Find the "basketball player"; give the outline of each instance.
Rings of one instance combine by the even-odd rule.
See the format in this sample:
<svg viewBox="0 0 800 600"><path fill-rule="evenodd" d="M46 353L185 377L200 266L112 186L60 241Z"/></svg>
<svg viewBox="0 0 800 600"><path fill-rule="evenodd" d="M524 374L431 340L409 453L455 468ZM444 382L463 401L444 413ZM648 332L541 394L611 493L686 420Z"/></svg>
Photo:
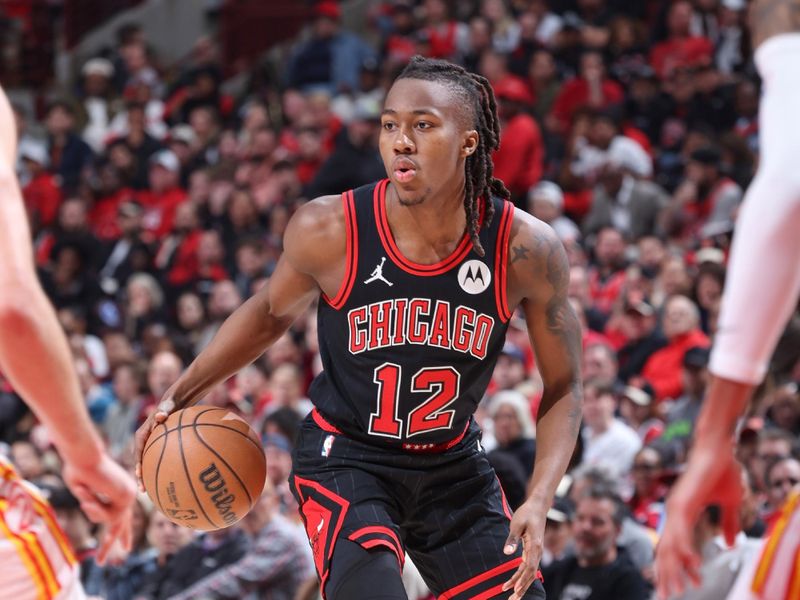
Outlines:
<svg viewBox="0 0 800 600"><path fill-rule="evenodd" d="M107 535L98 553L98 561L104 560L112 542L119 539L126 549L130 544L130 510L135 492L135 481L109 457L91 423L82 397L66 339L51 305L40 287L34 267L29 228L19 186L15 175L16 145L15 123L5 93L0 88L0 369L45 425L64 462L63 477L90 520L108 523ZM18 600L83 598L76 561L51 509L35 488L19 478L10 464L0 457L0 597Z"/></svg>
<svg viewBox="0 0 800 600"><path fill-rule="evenodd" d="M323 591L327 599L406 599L400 574L407 551L432 591L442 599L489 598L544 598L538 571L546 514L576 442L581 410L579 323L567 300L568 266L565 250L551 228L524 212L515 211L503 183L492 177L491 153L499 144L499 129L494 96L487 80L446 62L416 57L388 92L381 120L380 150L389 178L337 196L322 197L303 206L293 216L284 237L284 252L268 285L236 311L166 395L157 412L137 432L137 456L155 420L161 422L170 411L195 403L213 386L258 357L319 296L318 325L323 371L308 392L316 407L302 425L293 459L292 485L305 522ZM486 388L502 348L509 319L518 305L524 314L545 386L538 422L537 455L530 495L513 517L481 446L479 428L471 417Z"/></svg>
<svg viewBox="0 0 800 600"><path fill-rule="evenodd" d="M800 148L800 0L755 0L751 13L756 63L764 83L759 125L761 152L759 167L738 219L718 329L710 363L712 379L699 419L694 444L686 471L676 484L667 503L666 528L657 551L656 567L659 597L683 593L685 576L699 584L699 559L691 548L691 531L705 505L716 504L723 506L725 534L731 543L738 529L738 509L741 497L740 468L734 458L734 429L756 386L763 378L777 340L797 303L800 286L800 174L797 164ZM730 598L740 599L783 600L800 597L800 510L790 510L799 503L796 494L766 545L759 563L740 588L737 583Z"/></svg>

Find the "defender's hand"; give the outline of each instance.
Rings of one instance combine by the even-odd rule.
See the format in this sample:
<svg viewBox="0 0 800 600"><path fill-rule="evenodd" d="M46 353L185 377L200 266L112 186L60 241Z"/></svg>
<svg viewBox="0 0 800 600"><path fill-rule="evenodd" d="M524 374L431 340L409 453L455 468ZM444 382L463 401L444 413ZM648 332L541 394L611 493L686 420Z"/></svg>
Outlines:
<svg viewBox="0 0 800 600"><path fill-rule="evenodd" d="M81 465L65 462L63 473L65 482L80 503L82 510L91 521L105 524L103 539L97 555L97 563L103 564L113 544L118 541L125 552L130 551L131 539L132 505L135 495L136 486L131 476L107 454L103 453L99 462L86 465Z"/></svg>

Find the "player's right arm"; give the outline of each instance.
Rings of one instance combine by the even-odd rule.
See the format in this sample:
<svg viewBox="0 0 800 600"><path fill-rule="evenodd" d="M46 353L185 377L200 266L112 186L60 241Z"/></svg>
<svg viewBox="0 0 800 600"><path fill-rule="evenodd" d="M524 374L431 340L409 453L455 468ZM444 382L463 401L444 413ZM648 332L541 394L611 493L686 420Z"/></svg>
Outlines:
<svg viewBox="0 0 800 600"><path fill-rule="evenodd" d="M255 360L276 340L284 334L297 317L301 316L322 290L333 297L344 275L346 246L344 213L340 196L323 196L301 207L290 219L284 237L284 251L268 283L234 312L223 324L209 345L200 353L172 387L167 392L155 411L135 434L136 472L142 490L141 469L141 457L145 442L154 425L164 421L170 413L196 403L212 388Z"/></svg>
<svg viewBox="0 0 800 600"><path fill-rule="evenodd" d="M40 285L35 271L29 229L22 196L14 170L16 155L16 134L12 112L4 92L0 88L0 368L47 429L64 462L64 479L80 502L83 509L92 520L109 523L111 534L100 548L99 560L104 558L114 538L120 537L125 547L130 545L130 510L135 490L131 477L108 456L86 410L66 338L58 322L55 312Z"/></svg>

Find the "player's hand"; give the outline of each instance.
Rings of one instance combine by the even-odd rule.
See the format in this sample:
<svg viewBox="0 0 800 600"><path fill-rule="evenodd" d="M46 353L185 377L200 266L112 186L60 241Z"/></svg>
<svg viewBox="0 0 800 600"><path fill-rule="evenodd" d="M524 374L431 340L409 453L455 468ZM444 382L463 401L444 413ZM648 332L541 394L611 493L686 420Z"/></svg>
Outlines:
<svg viewBox="0 0 800 600"><path fill-rule="evenodd" d="M723 530L727 543L732 546L739 531L739 510L743 492L741 467L735 460L732 449L719 451L695 449L691 455L688 468L675 485L667 501L665 529L656 549L655 571L658 597L662 600L676 595L681 596L686 590L686 578L696 587L702 583L700 575L701 558L692 546L692 532L701 513L707 505L719 505L721 509Z"/></svg>
<svg viewBox="0 0 800 600"><path fill-rule="evenodd" d="M514 590L507 600L520 600L536 577L543 550L543 539L547 508L528 500L520 506L511 520L509 536L504 545L504 553L509 556L516 551L520 542L522 543L522 561L514 575L503 585L502 591Z"/></svg>
<svg viewBox="0 0 800 600"><path fill-rule="evenodd" d="M172 387L165 394L161 401L136 432L134 437L135 445L134 453L135 463L135 473L139 490L145 492L142 476L142 469L141 462L145 444L153 428L166 420L170 413L176 409L176 404L173 398Z"/></svg>
<svg viewBox="0 0 800 600"><path fill-rule="evenodd" d="M96 559L99 564L104 564L110 549L117 540L125 552L130 551L131 541L132 505L135 495L135 484L131 476L107 454L103 453L99 461L85 465L75 464L67 461L64 466L63 475L65 482L80 503L82 510L91 521L105 524L103 538Z"/></svg>

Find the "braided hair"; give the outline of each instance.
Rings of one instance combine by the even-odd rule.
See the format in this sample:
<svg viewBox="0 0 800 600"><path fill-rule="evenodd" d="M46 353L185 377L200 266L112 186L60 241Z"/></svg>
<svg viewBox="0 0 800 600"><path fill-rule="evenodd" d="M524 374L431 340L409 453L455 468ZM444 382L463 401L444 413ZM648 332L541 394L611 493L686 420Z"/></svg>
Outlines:
<svg viewBox="0 0 800 600"><path fill-rule="evenodd" d="M464 203L467 219L467 225L473 246L477 254L484 256L485 252L479 239L479 229L480 200L484 198L485 208L484 227L491 223L494 213L494 208L490 198L492 194L510 200L510 193L501 180L493 177L494 166L491 157L491 152L497 149L500 143L500 127L495 97L489 81L484 77L467 71L462 67L443 60L414 56L396 79L416 79L443 83L452 89L472 112L471 127L477 131L479 136L478 145L475 152L467 156L465 164L465 194Z"/></svg>

